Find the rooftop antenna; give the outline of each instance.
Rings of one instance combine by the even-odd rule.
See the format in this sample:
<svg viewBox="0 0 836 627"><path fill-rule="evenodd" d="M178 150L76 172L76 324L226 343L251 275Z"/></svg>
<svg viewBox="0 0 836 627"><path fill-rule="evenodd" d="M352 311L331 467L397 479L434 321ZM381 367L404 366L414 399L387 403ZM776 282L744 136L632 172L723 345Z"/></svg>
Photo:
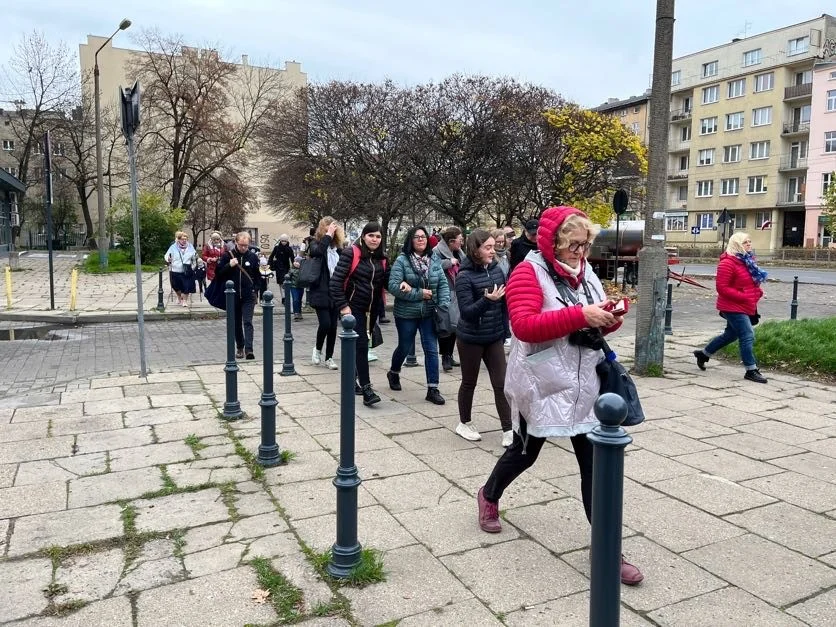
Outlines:
<svg viewBox="0 0 836 627"><path fill-rule="evenodd" d="M742 31L738 32L738 35L742 35L743 40L744 39L748 37L748 33L751 28L753 24L749 21L745 21L744 24L744 28Z"/></svg>

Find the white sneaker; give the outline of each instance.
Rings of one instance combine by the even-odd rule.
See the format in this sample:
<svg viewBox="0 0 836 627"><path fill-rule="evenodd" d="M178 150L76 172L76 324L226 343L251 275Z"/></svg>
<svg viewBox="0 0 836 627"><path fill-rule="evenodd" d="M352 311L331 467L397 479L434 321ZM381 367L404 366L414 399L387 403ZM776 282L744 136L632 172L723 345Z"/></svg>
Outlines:
<svg viewBox="0 0 836 627"><path fill-rule="evenodd" d="M509 430L503 432L501 444L504 448L508 448L513 442L513 430Z"/></svg>
<svg viewBox="0 0 836 627"><path fill-rule="evenodd" d="M469 423L463 423L459 422L455 430L458 435L469 441L481 441L481 436L477 430Z"/></svg>
<svg viewBox="0 0 836 627"><path fill-rule="evenodd" d="M373 362L378 360L380 358L370 350L368 352L368 362Z"/></svg>
<svg viewBox="0 0 836 627"><path fill-rule="evenodd" d="M321 362L321 351L317 350L314 347L312 354L311 361L312 365L319 365Z"/></svg>
<svg viewBox="0 0 836 627"><path fill-rule="evenodd" d="M329 370L337 370L338 368L337 364L334 362L333 358L330 358L325 361L325 364Z"/></svg>

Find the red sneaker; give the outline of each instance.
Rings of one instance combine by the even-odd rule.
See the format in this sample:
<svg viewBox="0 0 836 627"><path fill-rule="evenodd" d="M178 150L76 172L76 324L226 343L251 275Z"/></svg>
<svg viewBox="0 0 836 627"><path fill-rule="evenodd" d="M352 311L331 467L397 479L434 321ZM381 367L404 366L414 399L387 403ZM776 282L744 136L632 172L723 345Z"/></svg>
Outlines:
<svg viewBox="0 0 836 627"><path fill-rule="evenodd" d="M637 567L625 561L622 555L621 572L621 582L626 585L637 585L644 579L643 575Z"/></svg>
<svg viewBox="0 0 836 627"><path fill-rule="evenodd" d="M483 495L483 488L480 488L477 495L477 499L479 514L479 525L482 530L489 533L500 533L502 528L499 518L498 507L498 503L493 503L487 500Z"/></svg>

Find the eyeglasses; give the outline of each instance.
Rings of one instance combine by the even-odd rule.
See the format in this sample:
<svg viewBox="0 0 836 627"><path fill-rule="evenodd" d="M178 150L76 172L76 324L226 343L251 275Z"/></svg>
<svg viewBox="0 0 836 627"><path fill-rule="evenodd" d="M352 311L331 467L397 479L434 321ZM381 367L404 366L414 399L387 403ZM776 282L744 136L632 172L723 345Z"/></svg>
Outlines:
<svg viewBox="0 0 836 627"><path fill-rule="evenodd" d="M413 236L413 239L418 240L426 240L427 238L427 236L422 234L417 234Z"/></svg>
<svg viewBox="0 0 836 627"><path fill-rule="evenodd" d="M589 250L591 246L591 242L571 242L567 247L568 251L572 253L577 253L581 251L585 252Z"/></svg>

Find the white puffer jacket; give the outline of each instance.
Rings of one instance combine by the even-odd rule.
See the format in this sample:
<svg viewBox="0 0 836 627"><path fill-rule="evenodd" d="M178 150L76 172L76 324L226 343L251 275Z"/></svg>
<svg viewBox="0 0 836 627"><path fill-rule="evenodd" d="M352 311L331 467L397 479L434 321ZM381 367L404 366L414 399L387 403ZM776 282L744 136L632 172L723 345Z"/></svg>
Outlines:
<svg viewBox="0 0 836 627"><path fill-rule="evenodd" d="M508 360L505 383L505 393L511 407L514 431L519 432L519 414L525 418L528 434L537 437L567 437L590 432L598 423L593 412L593 405L599 394L600 382L594 366L603 359L603 351L571 345L565 336L545 343L533 344L515 339ZM550 275L543 257L537 252L528 253L524 263L531 263L543 293L542 311L555 310L574 305L564 300ZM605 293L599 279L586 263L584 278L595 302L605 300ZM586 298L582 287L575 293L576 301L586 305Z"/></svg>

